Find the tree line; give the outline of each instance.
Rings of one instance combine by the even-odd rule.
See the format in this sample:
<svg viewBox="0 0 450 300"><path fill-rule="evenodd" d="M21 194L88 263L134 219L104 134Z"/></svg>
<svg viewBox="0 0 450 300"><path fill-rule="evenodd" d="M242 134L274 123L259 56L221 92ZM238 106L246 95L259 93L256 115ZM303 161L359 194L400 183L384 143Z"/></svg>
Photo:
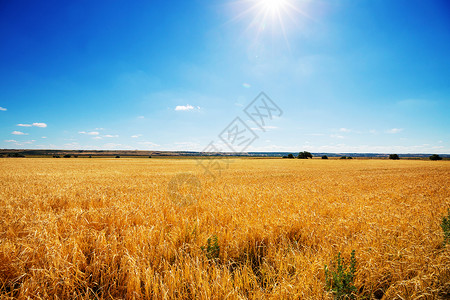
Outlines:
<svg viewBox="0 0 450 300"><path fill-rule="evenodd" d="M291 153L287 155L282 157L282 158L293 159L295 158L300 159L304 159L313 158L313 156L310 152L306 151L301 151L296 157ZM434 154L429 157L430 160L442 160L442 156L441 158L438 154ZM400 158L398 154L390 154L389 157L389 159L394 160L399 160ZM341 156L340 159L351 159L354 157L348 156ZM320 158L324 159L328 159L328 155L324 155Z"/></svg>

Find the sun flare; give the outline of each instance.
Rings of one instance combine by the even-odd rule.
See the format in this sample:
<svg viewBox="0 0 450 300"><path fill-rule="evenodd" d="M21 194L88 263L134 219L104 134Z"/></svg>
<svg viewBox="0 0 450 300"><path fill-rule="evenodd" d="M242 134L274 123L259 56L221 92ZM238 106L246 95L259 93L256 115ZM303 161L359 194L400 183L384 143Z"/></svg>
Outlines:
<svg viewBox="0 0 450 300"><path fill-rule="evenodd" d="M245 19L249 20L248 26L246 27L245 32L253 35L254 39L257 40L267 33L283 36L283 37L289 47L288 36L288 31L293 28L297 27L304 17L309 18L309 16L304 12L306 2L298 0L241 0L233 3L236 5L239 12L231 21Z"/></svg>
<svg viewBox="0 0 450 300"><path fill-rule="evenodd" d="M270 14L277 14L281 11L287 9L289 5L289 1L285 0L260 0L258 5L262 8L261 9L265 11L265 13Z"/></svg>

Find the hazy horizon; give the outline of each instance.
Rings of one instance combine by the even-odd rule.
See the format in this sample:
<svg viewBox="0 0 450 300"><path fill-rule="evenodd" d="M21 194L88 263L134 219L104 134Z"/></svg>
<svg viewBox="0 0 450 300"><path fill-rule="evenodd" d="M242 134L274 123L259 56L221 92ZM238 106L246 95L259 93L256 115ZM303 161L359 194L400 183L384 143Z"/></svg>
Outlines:
<svg viewBox="0 0 450 300"><path fill-rule="evenodd" d="M123 1L29 2L4 1L0 5L0 58L0 149L15 149L205 151L210 144L222 151L268 152L385 153L414 154L425 153L450 154L450 55L450 4L446 1L350 1L275 0L223 1L193 1L140 1L131 3ZM278 108L263 112L271 115L262 126L245 110L262 91ZM226 140L236 119L246 126L249 137L242 147L232 150Z"/></svg>

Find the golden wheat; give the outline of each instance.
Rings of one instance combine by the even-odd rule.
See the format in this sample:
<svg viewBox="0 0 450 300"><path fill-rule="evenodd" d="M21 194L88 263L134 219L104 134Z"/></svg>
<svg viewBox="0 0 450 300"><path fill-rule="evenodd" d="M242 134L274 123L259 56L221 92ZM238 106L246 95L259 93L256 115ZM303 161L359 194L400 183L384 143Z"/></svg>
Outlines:
<svg viewBox="0 0 450 300"><path fill-rule="evenodd" d="M227 170L207 176L194 159L61 159L39 158L15 159L0 159L0 298L69 299L223 299L264 298L331 299L332 295L325 289L324 265L329 263L339 251L347 259L352 249L356 249L357 267L356 285L359 297L392 299L433 298L450 296L450 246L443 246L443 234L439 224L450 206L450 163L423 161L234 159ZM189 203L178 204L171 195L170 181L180 173L188 173L197 177L201 185ZM208 239L216 235L220 250L218 257L211 259L204 250ZM189 187L181 186L177 193L182 197L189 193Z"/></svg>

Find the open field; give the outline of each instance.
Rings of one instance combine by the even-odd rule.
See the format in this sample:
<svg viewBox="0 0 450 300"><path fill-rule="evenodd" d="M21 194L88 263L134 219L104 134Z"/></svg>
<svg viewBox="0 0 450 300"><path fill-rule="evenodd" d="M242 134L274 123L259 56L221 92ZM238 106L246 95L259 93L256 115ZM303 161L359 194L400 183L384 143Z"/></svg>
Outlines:
<svg viewBox="0 0 450 300"><path fill-rule="evenodd" d="M446 161L322 160L234 159L229 168L216 176L205 175L194 159L93 159L10 158L0 160L0 298L25 298L94 299L127 298L180 299L267 298L332 299L332 294L326 291L324 265L329 265L339 251L347 261L352 250L356 249L357 269L355 282L358 298L413 299L429 299L444 298L450 295L450 245L443 246L443 234L440 224L450 205L450 163ZM202 193L196 190L192 202L180 206L167 186L180 171L198 176ZM216 236L218 246L208 251L207 239Z"/></svg>

